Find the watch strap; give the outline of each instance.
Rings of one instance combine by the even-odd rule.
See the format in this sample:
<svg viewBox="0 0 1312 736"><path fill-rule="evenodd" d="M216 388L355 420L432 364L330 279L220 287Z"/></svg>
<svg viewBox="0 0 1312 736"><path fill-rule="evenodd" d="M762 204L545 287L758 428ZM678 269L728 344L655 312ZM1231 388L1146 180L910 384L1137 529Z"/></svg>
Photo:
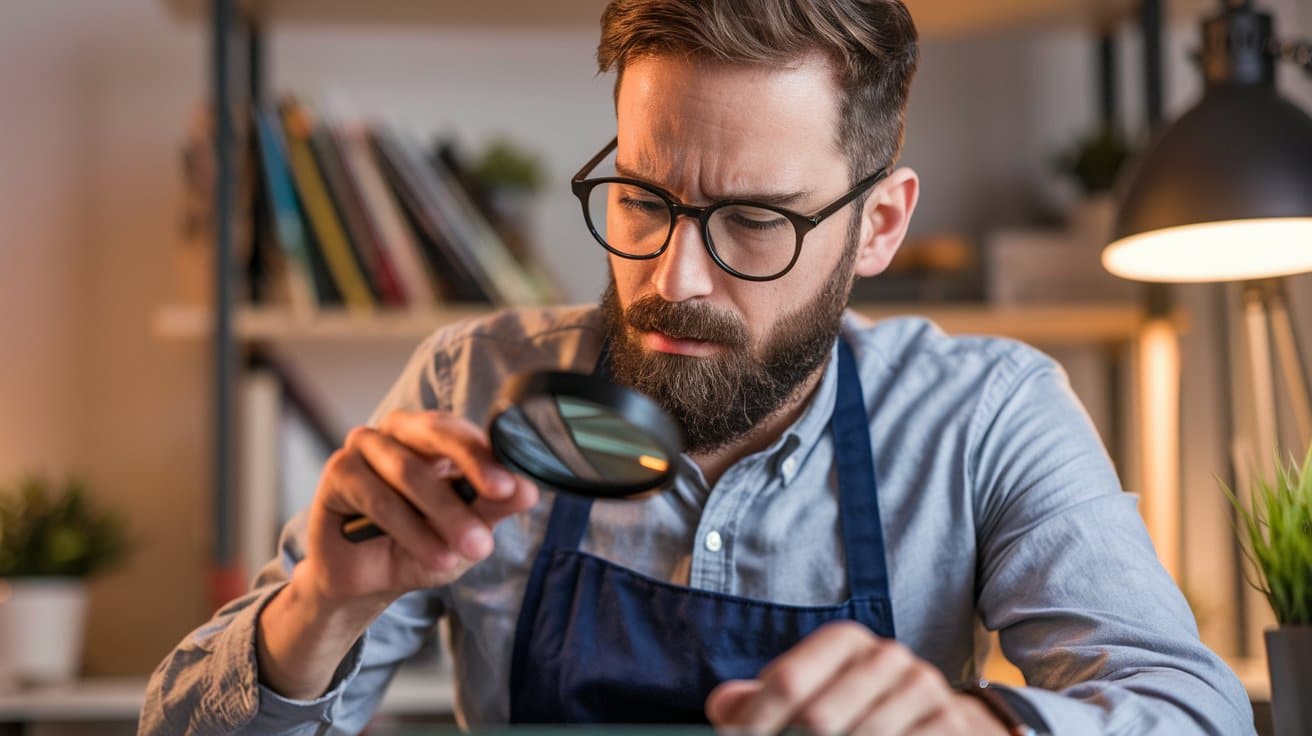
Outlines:
<svg viewBox="0 0 1312 736"><path fill-rule="evenodd" d="M1010 736L1049 736L1050 732L1045 721L1027 700L1007 688L994 685L988 681L982 679L959 686L958 691L976 698L1005 726Z"/></svg>

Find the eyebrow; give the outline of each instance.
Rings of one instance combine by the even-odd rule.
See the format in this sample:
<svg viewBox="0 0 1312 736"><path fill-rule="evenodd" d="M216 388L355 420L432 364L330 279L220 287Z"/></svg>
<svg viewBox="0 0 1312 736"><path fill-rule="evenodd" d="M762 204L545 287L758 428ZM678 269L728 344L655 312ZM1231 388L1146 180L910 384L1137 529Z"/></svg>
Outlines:
<svg viewBox="0 0 1312 736"><path fill-rule="evenodd" d="M792 192L746 192L720 197L711 197L712 200L719 201L730 199L748 201L776 206L786 206L808 198L812 194L808 191L794 191ZM637 179L657 187L652 177L646 176L641 172L631 168L617 161L615 165L616 172L623 177Z"/></svg>

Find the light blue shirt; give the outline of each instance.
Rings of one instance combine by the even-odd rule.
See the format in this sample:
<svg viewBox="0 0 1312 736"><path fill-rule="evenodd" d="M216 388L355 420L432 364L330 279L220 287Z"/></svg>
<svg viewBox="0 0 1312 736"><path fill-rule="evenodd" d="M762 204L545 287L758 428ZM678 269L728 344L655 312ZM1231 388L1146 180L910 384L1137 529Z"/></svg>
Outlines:
<svg viewBox="0 0 1312 736"><path fill-rule="evenodd" d="M1060 367L1044 354L1017 342L985 337L947 337L928 321L907 317L871 325L848 313L842 329L857 358L868 411L898 639L957 683L978 673L977 627L998 630L1005 655L1022 670L1029 686L1019 690L1059 734L1252 734L1251 707L1237 678L1198 638L1195 621L1180 592L1158 562L1131 494L1123 492L1107 454ZM495 553L451 586L404 595L376 621L343 662L328 693L313 701L287 701L258 682L254 652L254 621L263 604L286 581L303 548L303 518L284 529L280 556L264 569L253 590L186 638L157 669L147 694L142 733L357 733L369 719L397 665L417 650L441 615L449 621L461 722L475 726L506 722L511 645L529 568L544 533L553 495L547 492L538 506L497 526ZM802 416L767 448L738 461L710 488L693 462L686 462L671 491L636 501L597 501L581 549L652 577L691 587L782 603L813 606L839 603L848 597L829 421L836 395L836 365L832 359ZM399 408L447 410L484 422L501 381L514 372L545 368L591 372L604 336L598 311L592 307L505 312L438 331L421 344L371 421Z"/></svg>

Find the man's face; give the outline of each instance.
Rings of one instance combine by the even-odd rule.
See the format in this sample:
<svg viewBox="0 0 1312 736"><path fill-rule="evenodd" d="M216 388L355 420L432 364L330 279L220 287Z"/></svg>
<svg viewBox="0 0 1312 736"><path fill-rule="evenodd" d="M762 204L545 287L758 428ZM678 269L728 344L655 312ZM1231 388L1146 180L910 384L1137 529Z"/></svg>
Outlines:
<svg viewBox="0 0 1312 736"><path fill-rule="evenodd" d="M763 283L738 279L716 265L704 245L697 221L680 217L667 250L655 260L633 260L610 255L612 281L603 302L613 342L616 378L646 391L667 407L686 426L690 451L709 451L739 438L785 402L827 357L850 286L855 242L854 206L829 218L808 234L795 267L781 278ZM760 200L772 195L797 194L782 206L809 215L848 191L851 175L837 142L838 90L827 62L817 55L790 69L743 66L656 56L632 62L625 70L617 101L619 129L616 166L621 172L662 187L687 204L703 205L729 198Z"/></svg>

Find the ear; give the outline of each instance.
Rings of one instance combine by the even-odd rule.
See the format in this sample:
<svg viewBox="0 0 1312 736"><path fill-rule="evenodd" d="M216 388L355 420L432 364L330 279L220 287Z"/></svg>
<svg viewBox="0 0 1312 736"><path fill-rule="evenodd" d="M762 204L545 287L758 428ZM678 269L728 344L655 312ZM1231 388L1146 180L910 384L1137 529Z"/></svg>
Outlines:
<svg viewBox="0 0 1312 736"><path fill-rule="evenodd" d="M876 186L864 203L861 215L863 219L854 270L857 275L864 277L876 276L886 269L903 242L914 210L918 200L919 188L918 175L910 168L902 167L895 170Z"/></svg>

